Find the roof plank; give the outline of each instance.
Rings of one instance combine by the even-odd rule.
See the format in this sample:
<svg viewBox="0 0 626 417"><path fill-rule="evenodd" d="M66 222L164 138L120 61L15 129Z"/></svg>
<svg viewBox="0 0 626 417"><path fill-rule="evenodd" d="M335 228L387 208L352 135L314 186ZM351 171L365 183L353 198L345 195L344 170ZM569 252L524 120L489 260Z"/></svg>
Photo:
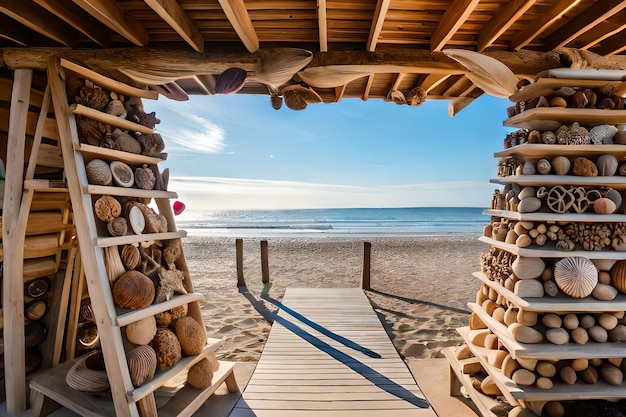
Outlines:
<svg viewBox="0 0 626 417"><path fill-rule="evenodd" d="M259 48L259 41L251 19L243 0L218 0L225 14L241 40L249 52L256 52Z"/></svg>
<svg viewBox="0 0 626 417"><path fill-rule="evenodd" d="M513 38L510 43L510 48L514 50L518 50L524 47L539 35L562 18L564 14L579 4L581 0L561 0L548 10L540 14L538 19L536 19L522 31Z"/></svg>
<svg viewBox="0 0 626 417"><path fill-rule="evenodd" d="M118 33L133 43L138 46L144 46L148 44L149 40L149 36L147 32L137 20L131 15L123 11L119 6L115 0L72 0L78 5L94 17L99 20L111 29Z"/></svg>
<svg viewBox="0 0 626 417"><path fill-rule="evenodd" d="M28 46L31 42L27 32L31 30L26 27L5 15L0 15L0 38L8 40L22 46Z"/></svg>
<svg viewBox="0 0 626 417"><path fill-rule="evenodd" d="M521 16L531 7L534 5L537 0L512 0L497 14L491 18L489 22L479 31L477 38L477 51L483 51L492 44Z"/></svg>
<svg viewBox="0 0 626 417"><path fill-rule="evenodd" d="M202 53L204 50L204 38L187 14L184 9L180 6L176 0L145 0L146 4L150 7L165 21L196 51Z"/></svg>
<svg viewBox="0 0 626 417"><path fill-rule="evenodd" d="M576 42L577 46L581 49L589 49L599 44L604 40L626 29L626 9L624 9L613 16L614 19L608 20L599 25L592 28L579 38Z"/></svg>
<svg viewBox="0 0 626 417"><path fill-rule="evenodd" d="M326 0L318 0L317 5L318 21L319 35L320 51L324 52L328 51L328 36L327 21Z"/></svg>
<svg viewBox="0 0 626 417"><path fill-rule="evenodd" d="M377 74L370 74L368 77L367 82L362 95L362 99L363 101L367 101L373 84L374 78Z"/></svg>
<svg viewBox="0 0 626 417"><path fill-rule="evenodd" d="M619 12L626 6L626 0L603 0L605 1L595 3L584 11L570 20L558 30L544 40L546 47L550 49L555 49L563 47L590 29Z"/></svg>
<svg viewBox="0 0 626 417"><path fill-rule="evenodd" d="M454 0L453 4L447 9L444 15L431 39L430 48L433 51L441 51L447 43L455 34L467 19L479 3L480 0Z"/></svg>
<svg viewBox="0 0 626 417"><path fill-rule="evenodd" d="M0 11L25 26L63 45L70 47L74 46L77 40L78 34L77 32L55 16L51 15L48 11L35 4L29 4L23 1L0 0Z"/></svg>
<svg viewBox="0 0 626 417"><path fill-rule="evenodd" d="M386 15L388 11L391 0L378 0L377 3L366 47L367 51L371 52L375 51L376 47L380 34L382 30Z"/></svg>
<svg viewBox="0 0 626 417"><path fill-rule="evenodd" d="M616 55L626 50L626 43L624 42L626 31L622 31L611 36L603 41L600 47L596 50L594 52L604 56L609 56Z"/></svg>

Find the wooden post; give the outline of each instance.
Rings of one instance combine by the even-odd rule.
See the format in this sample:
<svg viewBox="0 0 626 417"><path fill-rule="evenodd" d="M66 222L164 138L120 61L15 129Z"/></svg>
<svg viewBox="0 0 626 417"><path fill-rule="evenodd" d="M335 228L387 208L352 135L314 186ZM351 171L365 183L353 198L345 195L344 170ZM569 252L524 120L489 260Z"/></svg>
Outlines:
<svg viewBox="0 0 626 417"><path fill-rule="evenodd" d="M266 284L269 283L269 277L268 254L268 244L267 240L260 240L261 261L262 279L262 283Z"/></svg>
<svg viewBox="0 0 626 417"><path fill-rule="evenodd" d="M243 239L238 238L236 241L236 258L237 280L237 286L246 286L243 271Z"/></svg>
<svg viewBox="0 0 626 417"><path fill-rule="evenodd" d="M364 242L363 266L362 273L361 288L365 290L370 290L370 281L371 247L371 242Z"/></svg>

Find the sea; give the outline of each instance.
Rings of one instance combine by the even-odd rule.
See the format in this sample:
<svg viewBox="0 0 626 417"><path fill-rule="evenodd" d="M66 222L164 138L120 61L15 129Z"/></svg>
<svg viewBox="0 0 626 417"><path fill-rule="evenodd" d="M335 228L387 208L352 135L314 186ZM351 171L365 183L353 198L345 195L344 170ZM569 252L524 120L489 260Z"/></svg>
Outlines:
<svg viewBox="0 0 626 417"><path fill-rule="evenodd" d="M489 217L483 214L484 208L468 207L410 207L406 208L344 208L310 209L256 210L236 210L198 211L191 213L185 213L176 219L178 228L186 230L191 235L231 236L248 237L277 237L294 235L303 236L387 236L446 233L460 233L465 234L482 233L483 228L489 221Z"/></svg>

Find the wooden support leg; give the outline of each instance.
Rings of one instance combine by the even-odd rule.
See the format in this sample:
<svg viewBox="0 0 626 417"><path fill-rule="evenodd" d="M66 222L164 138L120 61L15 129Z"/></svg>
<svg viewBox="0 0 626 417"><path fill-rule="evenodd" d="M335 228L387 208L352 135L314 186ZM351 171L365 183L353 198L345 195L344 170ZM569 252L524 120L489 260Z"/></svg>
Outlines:
<svg viewBox="0 0 626 417"><path fill-rule="evenodd" d="M35 390L31 390L30 396L31 400L31 404L32 412L34 417L45 417L49 415L54 411L60 408L62 406L51 399L47 397L42 393Z"/></svg>
<svg viewBox="0 0 626 417"><path fill-rule="evenodd" d="M237 286L246 286L243 270L243 239L238 238L236 241L236 257L237 279Z"/></svg>
<svg viewBox="0 0 626 417"><path fill-rule="evenodd" d="M230 393L234 393L239 391L239 389L235 376L233 369L231 369L228 375L225 379L225 381L227 388Z"/></svg>

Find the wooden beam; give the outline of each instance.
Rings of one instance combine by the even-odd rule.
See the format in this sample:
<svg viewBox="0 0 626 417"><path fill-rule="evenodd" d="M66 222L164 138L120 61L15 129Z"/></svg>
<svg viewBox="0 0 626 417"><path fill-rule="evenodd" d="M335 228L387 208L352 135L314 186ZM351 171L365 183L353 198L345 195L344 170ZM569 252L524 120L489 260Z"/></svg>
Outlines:
<svg viewBox="0 0 626 417"><path fill-rule="evenodd" d="M218 0L226 16L241 40L249 52L256 52L259 48L259 41L255 30L243 0Z"/></svg>
<svg viewBox="0 0 626 417"><path fill-rule="evenodd" d="M149 36L143 25L132 16L121 9L115 0L72 0L78 5L98 20L136 45L139 46L146 46L149 42Z"/></svg>
<svg viewBox="0 0 626 417"><path fill-rule="evenodd" d="M601 2L595 2L588 8L570 20L557 31L544 39L544 43L548 49L557 49L563 47L590 29L619 12L626 6L626 0L605 0Z"/></svg>
<svg viewBox="0 0 626 417"><path fill-rule="evenodd" d="M589 49L593 47L614 35L619 33L626 29L626 9L623 10L614 15L613 18L603 22L604 24L593 27L586 33L579 37L575 44L581 49Z"/></svg>
<svg viewBox="0 0 626 417"><path fill-rule="evenodd" d="M561 0L548 10L539 14L539 16L528 25L525 29L515 36L513 38L510 43L510 48L514 50L519 50L525 46L551 26L557 22L571 9L579 4L581 0Z"/></svg>
<svg viewBox="0 0 626 417"><path fill-rule="evenodd" d="M425 90L427 93L436 87L449 78L452 74L429 74L426 78L421 84L421 88Z"/></svg>
<svg viewBox="0 0 626 417"><path fill-rule="evenodd" d="M341 85L343 86L339 86L334 89L335 93L335 101L337 102L341 101L345 93L347 85Z"/></svg>
<svg viewBox="0 0 626 417"><path fill-rule="evenodd" d="M376 74L372 74L368 76L368 78L362 97L363 102L368 100L372 85Z"/></svg>
<svg viewBox="0 0 626 417"><path fill-rule="evenodd" d="M531 7L532 7L537 0L511 0L502 8L498 14L494 15L491 19L479 32L477 38L477 51L483 51L492 44L521 16Z"/></svg>
<svg viewBox="0 0 626 417"><path fill-rule="evenodd" d="M317 12L318 20L319 36L320 52L324 52L328 51L328 42L327 23L326 0L317 0Z"/></svg>
<svg viewBox="0 0 626 417"><path fill-rule="evenodd" d="M6 171L2 220L3 257L4 263L2 289L2 298L4 321L4 369L6 384L6 395L7 411L11 414L17 414L26 410L26 395L24 337L23 265L25 230L28 216L21 211L23 185L25 139L29 101L32 78L32 70L15 70L11 101L7 148Z"/></svg>
<svg viewBox="0 0 626 417"><path fill-rule="evenodd" d="M64 21L70 26L75 28L99 45L105 48L111 47L112 45L108 28L101 23L75 4L72 0L32 0L37 4Z"/></svg>
<svg viewBox="0 0 626 417"><path fill-rule="evenodd" d="M398 89L403 79L406 75L406 73L398 73L396 76L391 88L391 91L399 90Z"/></svg>
<svg viewBox="0 0 626 417"><path fill-rule="evenodd" d="M176 0L144 0L149 7L151 8L166 22L196 51L202 53L204 50L204 39L201 33L185 11Z"/></svg>
<svg viewBox="0 0 626 417"><path fill-rule="evenodd" d="M28 36L30 29L12 19L5 15L0 15L0 38L8 40L22 46L28 46L31 41L30 36Z"/></svg>
<svg viewBox="0 0 626 417"><path fill-rule="evenodd" d="M479 3L480 0L454 0L453 4L448 7L434 34L431 38L430 47L431 51L441 51L464 23Z"/></svg>
<svg viewBox="0 0 626 417"><path fill-rule="evenodd" d="M75 44L79 37L78 32L73 29L56 17L51 15L44 9L34 4L23 1L0 0L0 11L25 26L65 46L71 47Z"/></svg>
<svg viewBox="0 0 626 417"><path fill-rule="evenodd" d="M378 0L374 14L372 24L367 42L366 49L369 53L375 51L376 47L389 7L391 0Z"/></svg>
<svg viewBox="0 0 626 417"><path fill-rule="evenodd" d="M594 50L598 54L609 57L620 53L626 50L626 44L624 41L625 32L620 32L604 40L600 46L600 47Z"/></svg>

